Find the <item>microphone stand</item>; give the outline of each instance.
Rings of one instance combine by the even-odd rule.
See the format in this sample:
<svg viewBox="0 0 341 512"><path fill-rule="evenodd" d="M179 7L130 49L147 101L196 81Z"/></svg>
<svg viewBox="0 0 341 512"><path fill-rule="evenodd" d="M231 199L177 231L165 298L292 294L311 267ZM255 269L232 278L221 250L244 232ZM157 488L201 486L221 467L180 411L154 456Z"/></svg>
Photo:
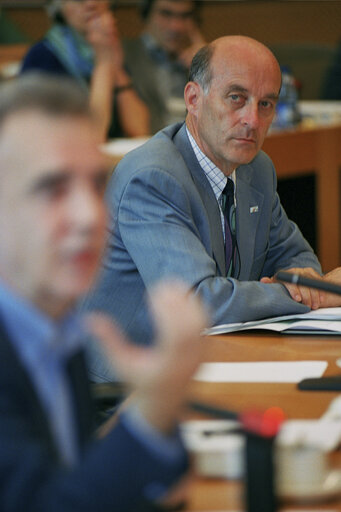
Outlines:
<svg viewBox="0 0 341 512"><path fill-rule="evenodd" d="M257 411L247 411L240 415L232 411L200 402L195 402L191 401L187 405L191 410L221 419L238 420L241 425L240 432L244 434L246 439L246 447L244 456L246 464L245 485L245 499L247 512L275 512L279 509L275 491L274 446L274 441L279 430L280 424L283 420L283 414L279 415L277 407L272 413L270 409L264 413Z"/></svg>

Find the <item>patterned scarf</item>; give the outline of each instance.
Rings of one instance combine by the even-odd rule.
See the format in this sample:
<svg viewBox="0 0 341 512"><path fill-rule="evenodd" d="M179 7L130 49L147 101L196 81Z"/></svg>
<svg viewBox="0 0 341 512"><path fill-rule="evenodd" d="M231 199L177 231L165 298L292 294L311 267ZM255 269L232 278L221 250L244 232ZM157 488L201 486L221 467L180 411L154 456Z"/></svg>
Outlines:
<svg viewBox="0 0 341 512"><path fill-rule="evenodd" d="M55 23L47 33L45 37L46 44L49 48L63 64L70 74L76 78L83 87L88 88L88 83L93 70L94 60L94 53L92 47L84 38L81 34L69 26Z"/></svg>

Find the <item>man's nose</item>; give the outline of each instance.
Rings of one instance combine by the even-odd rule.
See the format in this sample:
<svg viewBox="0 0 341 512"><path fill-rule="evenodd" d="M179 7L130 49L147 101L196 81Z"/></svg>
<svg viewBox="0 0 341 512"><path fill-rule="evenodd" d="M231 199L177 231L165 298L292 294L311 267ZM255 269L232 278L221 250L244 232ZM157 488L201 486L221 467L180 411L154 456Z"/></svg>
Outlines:
<svg viewBox="0 0 341 512"><path fill-rule="evenodd" d="M79 190L74 192L70 200L70 213L71 221L78 229L89 230L96 229L103 219L104 213L104 205L99 196L89 187L83 187Z"/></svg>
<svg viewBox="0 0 341 512"><path fill-rule="evenodd" d="M255 104L252 103L245 105L244 109L243 109L241 121L243 125L247 126L250 128L255 129L258 127L259 123L259 115L258 104Z"/></svg>
<svg viewBox="0 0 341 512"><path fill-rule="evenodd" d="M173 15L169 20L169 28L174 32L181 32L185 30L186 26L186 20L180 15Z"/></svg>

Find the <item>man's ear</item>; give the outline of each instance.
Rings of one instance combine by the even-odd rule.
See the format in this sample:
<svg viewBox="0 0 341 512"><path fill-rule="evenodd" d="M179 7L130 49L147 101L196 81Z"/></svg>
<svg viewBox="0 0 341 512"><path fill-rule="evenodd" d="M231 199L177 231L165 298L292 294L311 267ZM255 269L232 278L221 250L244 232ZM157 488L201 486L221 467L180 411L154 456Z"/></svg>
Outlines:
<svg viewBox="0 0 341 512"><path fill-rule="evenodd" d="M186 105L187 111L191 114L195 114L197 111L200 104L203 92L200 86L197 82L190 81L186 85L184 91L184 97Z"/></svg>

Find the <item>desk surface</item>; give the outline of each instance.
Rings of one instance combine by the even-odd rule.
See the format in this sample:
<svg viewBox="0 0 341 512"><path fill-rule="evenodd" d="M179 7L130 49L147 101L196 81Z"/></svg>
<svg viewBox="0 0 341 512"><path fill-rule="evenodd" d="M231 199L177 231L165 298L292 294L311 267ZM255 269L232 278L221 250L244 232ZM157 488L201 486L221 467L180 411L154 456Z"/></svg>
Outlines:
<svg viewBox="0 0 341 512"><path fill-rule="evenodd" d="M341 337L299 336L289 336L268 334L239 333L231 335L223 335L204 338L204 361L209 362L227 361L231 362L262 361L325 360L329 362L325 375L341 373L335 362L341 353ZM262 409L272 406L278 406L282 408L289 419L301 419L318 418L324 413L332 399L336 397L339 393L329 392L317 392L299 391L295 384L278 384L214 383L192 382L190 392L190 397L207 402L239 411L255 407ZM240 482L195 477L191 498L188 511L228 511L243 510L242 492L243 488ZM283 504L280 510L341 510L341 495L339 500L327 503L303 506L296 504ZM341 468L341 451L333 454L332 464L337 467Z"/></svg>

